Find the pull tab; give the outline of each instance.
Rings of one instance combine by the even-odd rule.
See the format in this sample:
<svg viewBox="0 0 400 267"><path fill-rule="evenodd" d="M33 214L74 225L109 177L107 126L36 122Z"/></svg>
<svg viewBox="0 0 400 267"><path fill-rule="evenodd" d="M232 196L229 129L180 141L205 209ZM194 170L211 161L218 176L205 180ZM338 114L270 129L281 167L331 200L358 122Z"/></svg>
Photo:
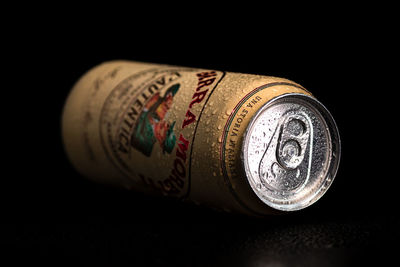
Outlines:
<svg viewBox="0 0 400 267"><path fill-rule="evenodd" d="M311 153L309 153L310 142L312 142L312 130L310 122L305 115L292 112L288 112L283 116L278 124L263 156L259 165L259 171L261 183L266 187L273 190L286 191L290 191L297 188L306 181L308 174L308 163L311 162ZM308 159L305 160L306 154L309 154Z"/></svg>

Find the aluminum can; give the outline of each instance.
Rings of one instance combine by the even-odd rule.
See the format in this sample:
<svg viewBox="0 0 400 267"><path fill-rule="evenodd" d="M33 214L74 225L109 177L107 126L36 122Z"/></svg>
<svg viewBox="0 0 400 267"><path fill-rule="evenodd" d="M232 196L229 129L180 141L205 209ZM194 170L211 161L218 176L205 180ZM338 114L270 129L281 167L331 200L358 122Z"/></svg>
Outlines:
<svg viewBox="0 0 400 267"><path fill-rule="evenodd" d="M145 193L175 197L223 210L258 215L270 214L279 211L290 211L302 209L314 203L327 191L337 172L340 156L340 140L337 127L330 113L313 95L299 84L283 78L127 61L109 61L91 69L73 87L65 104L62 119L62 134L66 152L71 162L80 173L89 178L99 182L120 186Z"/></svg>

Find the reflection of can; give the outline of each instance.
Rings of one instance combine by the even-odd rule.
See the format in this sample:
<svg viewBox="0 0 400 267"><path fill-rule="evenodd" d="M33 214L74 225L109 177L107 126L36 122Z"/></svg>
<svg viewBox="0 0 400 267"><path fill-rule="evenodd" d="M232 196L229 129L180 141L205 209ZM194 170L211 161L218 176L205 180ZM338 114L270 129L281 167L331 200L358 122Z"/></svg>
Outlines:
<svg viewBox="0 0 400 267"><path fill-rule="evenodd" d="M83 174L97 181L118 185L139 191L178 197L222 209L260 215L270 213L274 210L296 210L309 206L321 197L330 185L337 171L340 154L340 142L336 125L328 111L300 85L285 79L273 77L123 61L105 63L91 70L78 81L68 97L63 114L63 137L67 153L74 166Z"/></svg>

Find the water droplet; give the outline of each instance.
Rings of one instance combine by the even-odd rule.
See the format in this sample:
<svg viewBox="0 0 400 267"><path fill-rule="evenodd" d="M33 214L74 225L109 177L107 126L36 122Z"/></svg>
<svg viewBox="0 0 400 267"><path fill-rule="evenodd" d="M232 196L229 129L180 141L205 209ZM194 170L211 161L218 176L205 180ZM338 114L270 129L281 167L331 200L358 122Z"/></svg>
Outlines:
<svg viewBox="0 0 400 267"><path fill-rule="evenodd" d="M218 137L218 142L221 143L222 143L222 135Z"/></svg>
<svg viewBox="0 0 400 267"><path fill-rule="evenodd" d="M220 125L218 125L217 129L220 130L222 129L222 126Z"/></svg>
<svg viewBox="0 0 400 267"><path fill-rule="evenodd" d="M228 111L227 109L225 114L228 116L231 114L231 110L228 109Z"/></svg>

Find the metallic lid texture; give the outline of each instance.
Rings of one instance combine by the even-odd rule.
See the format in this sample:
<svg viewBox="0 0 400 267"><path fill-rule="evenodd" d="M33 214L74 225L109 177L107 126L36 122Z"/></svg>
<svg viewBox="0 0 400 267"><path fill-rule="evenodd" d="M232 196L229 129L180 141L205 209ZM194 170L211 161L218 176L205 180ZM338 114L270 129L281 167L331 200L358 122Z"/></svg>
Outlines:
<svg viewBox="0 0 400 267"><path fill-rule="evenodd" d="M340 155L339 135L334 121L328 111L302 86L285 78L127 61L110 61L95 67L82 76L74 86L65 104L62 120L63 143L70 161L81 174L95 181L122 187L147 194L173 197L221 210L261 216L274 213L280 210L288 211L301 209L310 205L320 198L330 185L336 173Z"/></svg>
<svg viewBox="0 0 400 267"><path fill-rule="evenodd" d="M245 133L242 148L242 158L246 176L251 187L258 197L267 205L278 210L290 211L302 209L316 202L327 190L331 184L336 174L340 158L340 140L337 127L331 115L325 107L313 97L302 94L290 93L275 97L258 110L250 122Z"/></svg>

